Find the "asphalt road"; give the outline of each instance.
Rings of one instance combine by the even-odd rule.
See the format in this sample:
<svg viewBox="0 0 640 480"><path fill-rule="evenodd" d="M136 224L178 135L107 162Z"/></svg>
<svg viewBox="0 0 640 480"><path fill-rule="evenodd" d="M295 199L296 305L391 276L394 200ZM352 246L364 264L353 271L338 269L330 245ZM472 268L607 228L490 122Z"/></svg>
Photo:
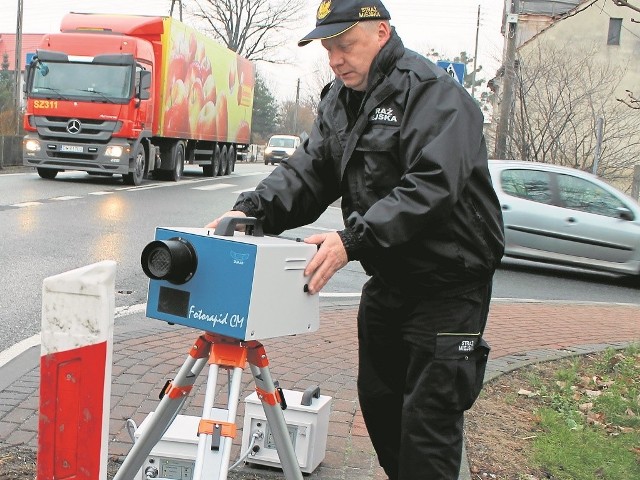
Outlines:
<svg viewBox="0 0 640 480"><path fill-rule="evenodd" d="M230 177L205 178L197 167L187 167L184 179L179 182L160 182L149 180L139 187L124 186L120 178L94 177L81 172L63 172L53 181L41 180L34 171L11 173L12 169L0 171L0 223L0 352L17 342L40 332L41 291L43 278L109 258L117 262L116 287L116 308L146 303L147 280L140 267L140 252L153 239L156 226L180 227L200 227L230 208L239 192L251 189L274 168L260 164L239 163ZM625 278L564 268L553 268L506 260L494 279L494 298L529 299L548 301L590 301L640 304L639 289ZM330 281L322 294L330 296L356 296L366 277L358 263L352 262ZM338 207L331 207L315 222L309 226L286 232L282 235L294 238L341 227L341 214Z"/></svg>

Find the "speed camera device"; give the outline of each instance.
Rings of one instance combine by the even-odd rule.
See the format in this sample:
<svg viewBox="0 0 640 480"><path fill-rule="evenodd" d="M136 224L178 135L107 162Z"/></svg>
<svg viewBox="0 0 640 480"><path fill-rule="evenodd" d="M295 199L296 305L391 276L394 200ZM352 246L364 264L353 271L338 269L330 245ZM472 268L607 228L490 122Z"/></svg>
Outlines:
<svg viewBox="0 0 640 480"><path fill-rule="evenodd" d="M319 295L310 295L307 290L308 277L304 276L304 269L317 250L316 245L263 234L260 222L254 218L225 217L215 229L157 227L155 239L144 248L141 258L142 267L149 280L146 315L151 318L187 326L240 340L256 340L316 331L319 325ZM244 232L238 232L235 228L244 226Z"/></svg>

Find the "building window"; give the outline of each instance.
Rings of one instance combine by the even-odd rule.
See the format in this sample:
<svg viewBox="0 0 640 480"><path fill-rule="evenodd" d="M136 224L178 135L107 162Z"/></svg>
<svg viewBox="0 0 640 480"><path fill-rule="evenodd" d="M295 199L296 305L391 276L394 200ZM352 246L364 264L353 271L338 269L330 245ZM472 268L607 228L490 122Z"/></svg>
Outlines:
<svg viewBox="0 0 640 480"><path fill-rule="evenodd" d="M622 18L610 18L609 24L609 28L607 42L608 45L620 45L620 41L622 22Z"/></svg>

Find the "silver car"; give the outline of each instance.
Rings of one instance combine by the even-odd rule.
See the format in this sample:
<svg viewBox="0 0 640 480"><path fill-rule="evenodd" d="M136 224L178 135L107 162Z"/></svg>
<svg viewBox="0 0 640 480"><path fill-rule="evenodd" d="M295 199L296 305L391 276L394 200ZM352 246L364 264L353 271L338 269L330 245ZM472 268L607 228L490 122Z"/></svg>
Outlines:
<svg viewBox="0 0 640 480"><path fill-rule="evenodd" d="M506 239L505 256L543 262L640 276L640 206L631 198L589 173L561 166L531 162L504 160L489 160L489 166L493 183L503 212Z"/></svg>

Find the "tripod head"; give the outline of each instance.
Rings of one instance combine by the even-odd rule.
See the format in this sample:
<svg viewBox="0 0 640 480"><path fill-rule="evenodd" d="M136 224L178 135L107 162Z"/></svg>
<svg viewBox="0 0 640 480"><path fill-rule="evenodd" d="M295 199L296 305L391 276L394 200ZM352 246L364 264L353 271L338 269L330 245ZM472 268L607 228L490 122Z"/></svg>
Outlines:
<svg viewBox="0 0 640 480"><path fill-rule="evenodd" d="M315 331L319 325L319 296L306 293L307 279L304 275L304 269L317 250L316 246L278 237L263 236L261 223L254 218L226 217L216 229L157 227L155 240L146 246L141 255L142 270L150 277L146 313L148 317L190 327L241 340L257 340ZM245 232L236 232L237 225L245 225Z"/></svg>

